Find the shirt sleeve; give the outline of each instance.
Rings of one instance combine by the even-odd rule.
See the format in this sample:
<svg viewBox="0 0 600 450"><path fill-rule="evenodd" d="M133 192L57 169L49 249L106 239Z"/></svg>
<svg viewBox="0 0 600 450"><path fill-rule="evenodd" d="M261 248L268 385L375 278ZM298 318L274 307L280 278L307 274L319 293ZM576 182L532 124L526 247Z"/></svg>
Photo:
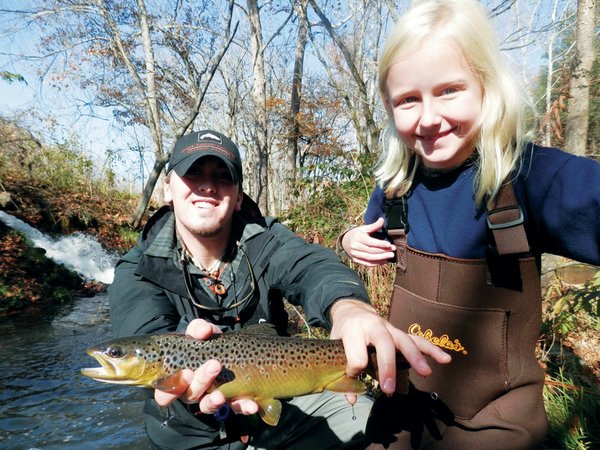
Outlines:
<svg viewBox="0 0 600 450"><path fill-rule="evenodd" d="M385 217L386 221L387 226L387 218L384 211L384 198L385 198L383 190L379 185L376 185L370 197L364 217L365 224L369 224L373 223L381 217Z"/></svg>
<svg viewBox="0 0 600 450"><path fill-rule="evenodd" d="M523 173L527 194L527 205L536 246L540 251L568 257L581 262L600 265L600 164L592 159L572 155L557 149L536 147L531 156L531 162L524 167Z"/></svg>

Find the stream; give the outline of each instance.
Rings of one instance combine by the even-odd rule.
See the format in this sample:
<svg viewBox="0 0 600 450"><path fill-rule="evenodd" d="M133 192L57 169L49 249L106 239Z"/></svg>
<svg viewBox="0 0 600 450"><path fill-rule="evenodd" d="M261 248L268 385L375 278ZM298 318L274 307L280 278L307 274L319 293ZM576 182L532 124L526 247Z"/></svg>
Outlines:
<svg viewBox="0 0 600 450"><path fill-rule="evenodd" d="M7 317L0 317L0 449L122 449L133 450L149 448L143 425L142 411L145 394L144 389L103 383L92 380L80 374L80 368L98 366L97 362L85 353L86 347L111 338L107 293L102 293L92 297L84 297L58 304L36 306ZM37 247L44 248L46 255L76 271L86 278L111 283L116 256L107 254L92 237L82 234L52 238L0 210L0 219L23 234Z"/></svg>
<svg viewBox="0 0 600 450"><path fill-rule="evenodd" d="M40 311L0 319L0 449L96 449L100 448L149 449L141 415L144 393L142 389L101 383L79 375L80 368L97 366L96 361L85 354L85 347L110 338L110 325L108 319L108 300L105 293L91 298L80 298L69 304L47 307Z"/></svg>

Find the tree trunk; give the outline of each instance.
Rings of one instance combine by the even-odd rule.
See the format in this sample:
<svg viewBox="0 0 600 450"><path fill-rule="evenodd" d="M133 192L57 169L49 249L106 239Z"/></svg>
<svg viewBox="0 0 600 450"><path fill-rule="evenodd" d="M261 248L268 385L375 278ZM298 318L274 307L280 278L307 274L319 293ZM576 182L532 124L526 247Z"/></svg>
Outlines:
<svg viewBox="0 0 600 450"><path fill-rule="evenodd" d="M254 125L252 133L254 140L247 150L246 166L247 184L250 196L254 199L265 214L269 214L268 193L268 146L267 134L268 130L266 106L266 84L265 67L260 16L257 0L247 0L249 22L251 33L251 51L253 58L253 75L252 96L254 108Z"/></svg>
<svg viewBox="0 0 600 450"><path fill-rule="evenodd" d="M568 114L565 135L565 149L577 155L585 155L586 151L589 122L589 95L591 79L591 71L595 56L594 42L595 34L596 0L578 0L576 36L576 47L575 66L569 84Z"/></svg>
<svg viewBox="0 0 600 450"><path fill-rule="evenodd" d="M293 205L293 189L296 178L296 169L298 149L298 141L300 134L300 126L298 120L298 116L301 106L301 94L303 81L304 61L305 50L308 40L308 24L306 14L306 10L307 0L301 0L297 8L297 15L299 22L298 34L296 42L294 66L292 84L290 104L290 119L284 169L284 183L281 201L282 209L287 209Z"/></svg>
<svg viewBox="0 0 600 450"><path fill-rule="evenodd" d="M322 24L342 54L358 91L351 94L357 96L359 100L355 107L360 108L363 123L362 124L357 120L354 121L358 140L364 153L369 153L375 150L379 141L380 130L374 119L372 110L373 104L369 100L367 85L362 72L357 66L355 62L355 57L336 31L327 17L318 5L315 0L309 0L310 4L320 20Z"/></svg>
<svg viewBox="0 0 600 450"><path fill-rule="evenodd" d="M146 183L140 200L136 208L129 221L132 227L136 229L140 227L142 218L146 210L162 171L166 165L167 159L165 158L160 158L155 161L153 168Z"/></svg>
<svg viewBox="0 0 600 450"><path fill-rule="evenodd" d="M545 92L545 107L543 135L542 134L543 144L548 147L552 145L552 128L551 124L552 104L553 103L552 96L552 89L554 77L554 49L556 34L556 30L553 30L550 35L547 45L547 51L548 55L547 62L547 76ZM557 19L557 12L558 0L554 0L554 3L551 15L552 23L555 23Z"/></svg>

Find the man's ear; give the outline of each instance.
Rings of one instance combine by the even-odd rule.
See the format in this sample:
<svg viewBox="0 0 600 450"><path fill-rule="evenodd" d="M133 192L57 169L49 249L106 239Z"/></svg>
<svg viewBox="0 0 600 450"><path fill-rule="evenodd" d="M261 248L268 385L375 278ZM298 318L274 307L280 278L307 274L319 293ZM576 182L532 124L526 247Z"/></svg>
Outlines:
<svg viewBox="0 0 600 450"><path fill-rule="evenodd" d="M171 203L172 201L172 194L170 186L169 177L165 177L163 185L164 202L167 203Z"/></svg>
<svg viewBox="0 0 600 450"><path fill-rule="evenodd" d="M239 192L238 197L235 208L235 211L241 211L241 207L244 197L242 189L240 188Z"/></svg>

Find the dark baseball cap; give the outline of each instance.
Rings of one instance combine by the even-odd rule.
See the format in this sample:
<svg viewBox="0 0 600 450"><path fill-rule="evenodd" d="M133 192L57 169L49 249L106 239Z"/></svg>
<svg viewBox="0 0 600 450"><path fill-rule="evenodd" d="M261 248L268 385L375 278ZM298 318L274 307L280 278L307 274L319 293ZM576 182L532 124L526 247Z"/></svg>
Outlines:
<svg viewBox="0 0 600 450"><path fill-rule="evenodd" d="M180 177L184 176L195 162L201 158L207 156L214 156L222 160L230 171L234 183L241 185L243 179L241 158L238 148L229 138L218 132L211 130L203 130L180 137L176 142L168 164L168 171L174 170Z"/></svg>

